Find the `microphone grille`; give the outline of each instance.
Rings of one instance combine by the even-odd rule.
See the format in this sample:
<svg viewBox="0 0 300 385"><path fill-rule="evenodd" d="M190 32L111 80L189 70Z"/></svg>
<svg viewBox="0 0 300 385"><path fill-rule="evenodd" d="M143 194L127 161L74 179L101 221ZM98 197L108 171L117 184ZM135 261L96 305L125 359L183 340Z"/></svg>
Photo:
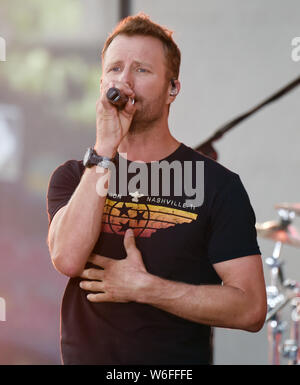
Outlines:
<svg viewBox="0 0 300 385"><path fill-rule="evenodd" d="M115 102L119 99L120 99L120 91L116 88L112 87L114 88L109 88L106 95L109 100Z"/></svg>

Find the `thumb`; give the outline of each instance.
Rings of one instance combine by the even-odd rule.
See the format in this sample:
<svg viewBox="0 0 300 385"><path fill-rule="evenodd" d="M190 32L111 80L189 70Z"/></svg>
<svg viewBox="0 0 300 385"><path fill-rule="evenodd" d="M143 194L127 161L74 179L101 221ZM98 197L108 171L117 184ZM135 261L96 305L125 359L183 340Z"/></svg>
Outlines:
<svg viewBox="0 0 300 385"><path fill-rule="evenodd" d="M130 228L126 230L124 237L124 246L127 252L131 252L138 248L136 248L135 238L133 230Z"/></svg>
<svg viewBox="0 0 300 385"><path fill-rule="evenodd" d="M126 233L125 231L124 242L124 246L127 254L127 258L130 257L128 258L135 257L133 258L143 259L139 250L136 246L134 233L132 229L127 229Z"/></svg>
<svg viewBox="0 0 300 385"><path fill-rule="evenodd" d="M132 229L128 229L125 233L124 240L124 244L126 251L127 255L127 259L131 260L131 262L135 264L134 265L139 267L140 270L145 271L146 271L142 255L138 248L136 246L134 233Z"/></svg>

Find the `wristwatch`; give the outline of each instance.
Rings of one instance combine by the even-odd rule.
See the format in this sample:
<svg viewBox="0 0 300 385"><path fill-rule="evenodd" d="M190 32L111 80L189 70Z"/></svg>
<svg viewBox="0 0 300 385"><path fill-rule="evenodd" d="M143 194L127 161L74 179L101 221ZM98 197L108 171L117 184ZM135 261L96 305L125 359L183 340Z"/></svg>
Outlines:
<svg viewBox="0 0 300 385"><path fill-rule="evenodd" d="M108 157L103 156L99 156L96 152L91 146L90 148L88 148L84 156L83 161L83 165L86 167L90 168L93 166L97 165L107 169L109 168L111 162L114 163L114 159L112 159Z"/></svg>

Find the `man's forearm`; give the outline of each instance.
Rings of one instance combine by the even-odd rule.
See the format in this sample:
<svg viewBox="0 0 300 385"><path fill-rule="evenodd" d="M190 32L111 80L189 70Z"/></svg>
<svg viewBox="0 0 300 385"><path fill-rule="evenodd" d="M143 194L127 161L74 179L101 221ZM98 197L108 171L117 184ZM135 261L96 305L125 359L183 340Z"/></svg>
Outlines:
<svg viewBox="0 0 300 385"><path fill-rule="evenodd" d="M214 265L214 268L224 285L194 285L181 282L167 280L151 274L146 270L141 253L136 246L133 231L129 229L125 232L124 245L127 255L124 259L116 260L99 255L94 255L91 262L103 269L86 269L81 276L89 280L80 282L80 288L94 292L86 297L92 302L135 302L150 305L185 319L198 323L221 327L236 328L254 332L259 330L264 324L267 308L266 294L261 255L251 255L221 262Z"/></svg>
<svg viewBox="0 0 300 385"><path fill-rule="evenodd" d="M139 292L137 302L148 304L188 320L199 323L207 324L212 326L234 328L252 331L257 331L262 327L261 320L256 316L255 305L250 303L251 301L243 290L232 286L214 285L193 285L180 282L171 281L155 276L149 274L142 289Z"/></svg>

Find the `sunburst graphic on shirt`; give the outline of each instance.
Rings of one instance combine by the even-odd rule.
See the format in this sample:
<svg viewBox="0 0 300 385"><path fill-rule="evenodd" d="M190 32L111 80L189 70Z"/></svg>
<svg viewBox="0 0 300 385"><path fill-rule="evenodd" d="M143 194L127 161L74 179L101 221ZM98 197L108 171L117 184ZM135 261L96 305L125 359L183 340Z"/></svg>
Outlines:
<svg viewBox="0 0 300 385"><path fill-rule="evenodd" d="M190 223L197 219L197 214L182 210L159 205L155 205L142 203L126 202L115 201L107 198L103 213L102 226L102 231L108 233L114 233L123 235L128 228L132 228L134 230L135 236L145 237L149 237L159 229L165 229L179 224Z"/></svg>

